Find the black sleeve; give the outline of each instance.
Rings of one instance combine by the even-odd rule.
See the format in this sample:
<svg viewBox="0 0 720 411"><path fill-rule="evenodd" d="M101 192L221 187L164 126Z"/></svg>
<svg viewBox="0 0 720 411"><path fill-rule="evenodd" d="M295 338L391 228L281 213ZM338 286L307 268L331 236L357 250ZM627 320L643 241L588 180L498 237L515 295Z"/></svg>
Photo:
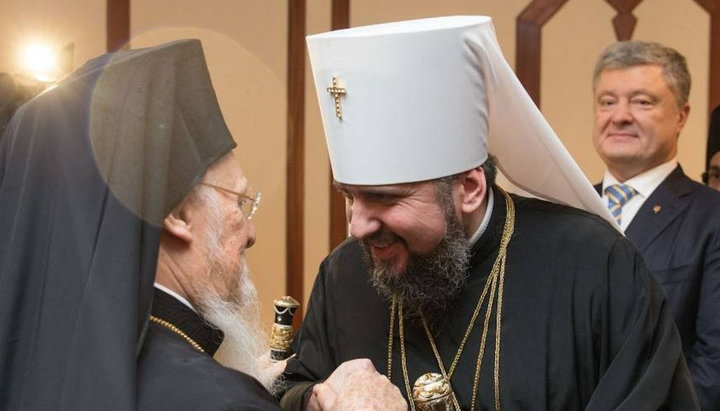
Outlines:
<svg viewBox="0 0 720 411"><path fill-rule="evenodd" d="M285 391L280 393L281 404L285 410L302 410L305 394L311 383L326 379L332 372L336 366L332 352L332 345L330 337L331 316L326 292L327 260L322 263L318 276L315 281L304 320L293 344L297 349L295 357L289 358L284 374L286 384Z"/></svg>
<svg viewBox="0 0 720 411"><path fill-rule="evenodd" d="M687 362L692 375L699 400L704 410L720 410L720 314L720 261L720 232L714 230L705 247L702 264L702 281L698 301L697 316L695 324L695 332L697 337L687 353Z"/></svg>
<svg viewBox="0 0 720 411"><path fill-rule="evenodd" d="M663 409L692 410L699 409L688 368L682 355L680 337L674 323L662 289L645 267L639 254L624 237L615 242L608 257L605 288L596 305L597 351L600 374L598 384L585 410L656 410Z"/></svg>

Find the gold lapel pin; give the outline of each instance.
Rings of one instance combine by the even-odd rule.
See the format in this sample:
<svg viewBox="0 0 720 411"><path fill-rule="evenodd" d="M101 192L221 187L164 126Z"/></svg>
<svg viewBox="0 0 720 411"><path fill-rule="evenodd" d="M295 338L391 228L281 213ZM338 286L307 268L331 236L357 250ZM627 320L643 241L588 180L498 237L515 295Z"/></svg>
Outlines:
<svg viewBox="0 0 720 411"><path fill-rule="evenodd" d="M653 211L656 215L657 214L661 211L662 207L660 205L657 205L653 206Z"/></svg>

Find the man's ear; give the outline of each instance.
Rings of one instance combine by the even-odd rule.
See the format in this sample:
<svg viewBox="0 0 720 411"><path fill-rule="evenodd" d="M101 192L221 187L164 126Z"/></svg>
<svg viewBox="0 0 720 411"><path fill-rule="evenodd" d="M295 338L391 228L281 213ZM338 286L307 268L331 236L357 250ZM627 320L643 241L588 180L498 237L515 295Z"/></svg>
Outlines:
<svg viewBox="0 0 720 411"><path fill-rule="evenodd" d="M488 189L485 176L482 167L479 167L464 173L459 177L460 189L460 207L462 212L469 214L474 212L480 208L486 196L487 189Z"/></svg>
<svg viewBox="0 0 720 411"><path fill-rule="evenodd" d="M689 115L690 110L690 106L689 104L685 104L685 106L681 107L679 111L678 124L678 134L679 136L680 132L685 125Z"/></svg>
<svg viewBox="0 0 720 411"><path fill-rule="evenodd" d="M187 212L182 212L176 208L163 220L163 227L166 232L175 237L189 244L193 241L192 228L189 221L189 216Z"/></svg>

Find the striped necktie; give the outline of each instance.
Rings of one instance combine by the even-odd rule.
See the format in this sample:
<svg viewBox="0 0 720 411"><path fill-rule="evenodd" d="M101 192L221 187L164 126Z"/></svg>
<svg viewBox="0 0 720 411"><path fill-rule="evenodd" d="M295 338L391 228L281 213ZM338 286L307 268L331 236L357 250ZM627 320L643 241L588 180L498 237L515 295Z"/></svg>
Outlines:
<svg viewBox="0 0 720 411"><path fill-rule="evenodd" d="M637 191L628 185L622 184L615 184L605 188L605 193L608 199L607 207L619 226L621 223L622 216L621 214L623 205L624 205L637 194Z"/></svg>

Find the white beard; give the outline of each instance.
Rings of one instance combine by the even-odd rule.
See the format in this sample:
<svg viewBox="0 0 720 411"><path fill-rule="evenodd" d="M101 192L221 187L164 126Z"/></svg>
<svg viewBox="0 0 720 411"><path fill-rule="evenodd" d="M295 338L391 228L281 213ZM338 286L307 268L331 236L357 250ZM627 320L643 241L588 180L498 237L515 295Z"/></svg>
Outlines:
<svg viewBox="0 0 720 411"><path fill-rule="evenodd" d="M272 393L276 385L277 375L269 373L261 366L260 357L269 353L269 342L261 324L259 305L256 288L249 277L246 264L243 262L240 274L240 284L241 296L238 301L225 301L215 293L206 289L202 294L202 301L199 308L204 319L221 330L224 334L224 339L214 357L222 365L238 370L255 378Z"/></svg>
<svg viewBox="0 0 720 411"><path fill-rule="evenodd" d="M224 333L224 339L214 357L220 364L252 376L273 394L280 383L276 381L280 371L275 373L267 366L267 362L260 360L261 356L269 357L269 342L260 320L260 310L256 288L250 278L244 254L240 256L242 264L238 267L228 267L220 264L224 259L221 250L225 227L222 213L215 190L201 192L206 203L210 228L206 241L208 262L212 262L204 280L195 285L195 295L199 296L197 303L197 309L205 320L219 329ZM218 276L222 278L230 278L237 275L237 284L232 284L233 289L228 291L229 295L221 296L209 280Z"/></svg>

